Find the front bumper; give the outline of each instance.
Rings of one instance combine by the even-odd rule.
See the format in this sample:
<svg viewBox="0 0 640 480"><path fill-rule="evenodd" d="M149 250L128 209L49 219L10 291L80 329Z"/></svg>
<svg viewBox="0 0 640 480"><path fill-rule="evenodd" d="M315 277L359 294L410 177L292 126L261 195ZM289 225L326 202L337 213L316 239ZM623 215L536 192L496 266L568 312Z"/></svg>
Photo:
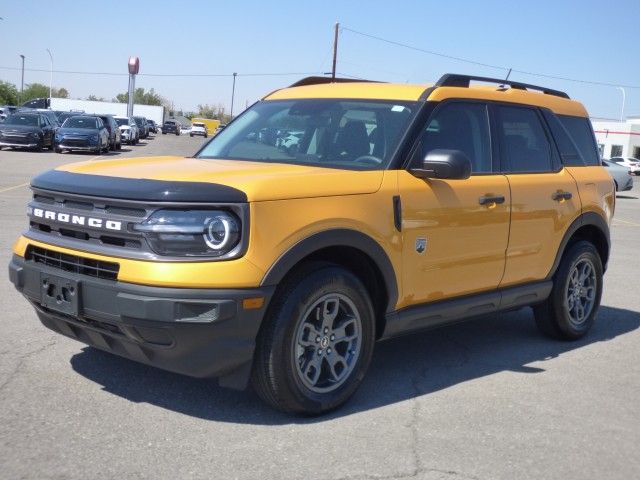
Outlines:
<svg viewBox="0 0 640 480"><path fill-rule="evenodd" d="M38 143L19 143L6 141L2 140L4 141L0 141L0 147L7 147L26 148L34 148L38 146Z"/></svg>
<svg viewBox="0 0 640 480"><path fill-rule="evenodd" d="M64 144L66 143L62 142L56 145L57 148L68 150L89 151L95 151L100 148L99 147L96 143L96 145L88 145L84 146L72 145Z"/></svg>
<svg viewBox="0 0 640 480"><path fill-rule="evenodd" d="M10 280L34 307L41 322L47 327L59 333L100 349L143 363L174 372L196 377L225 377L219 382L225 386L244 388L248 380L257 334L274 287L247 289L186 289L145 286L96 278L67 272L25 259L14 254L9 266ZM50 308L52 302L44 284L60 283L74 284L76 300L66 306ZM244 299L264 298L259 308L244 308Z"/></svg>

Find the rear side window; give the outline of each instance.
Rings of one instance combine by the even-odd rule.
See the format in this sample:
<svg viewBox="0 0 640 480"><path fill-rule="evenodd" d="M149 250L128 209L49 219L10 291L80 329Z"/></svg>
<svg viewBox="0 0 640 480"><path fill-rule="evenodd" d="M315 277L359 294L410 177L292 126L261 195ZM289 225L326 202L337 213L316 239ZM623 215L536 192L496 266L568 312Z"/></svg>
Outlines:
<svg viewBox="0 0 640 480"><path fill-rule="evenodd" d="M491 155L487 108L485 104L460 102L453 102L444 105L433 113L422 135L422 145L420 162L430 150L443 149L458 150L463 152L470 159L472 166L472 173L484 173L492 171Z"/></svg>
<svg viewBox="0 0 640 480"><path fill-rule="evenodd" d="M577 147L581 154L586 165L600 165L598 149L590 122L587 118L570 116L559 116L560 121L572 137Z"/></svg>
<svg viewBox="0 0 640 480"><path fill-rule="evenodd" d="M548 172L553 171L553 163L550 143L537 110L523 107L496 106L497 118L497 133L501 144L502 160L502 171L519 173L530 172Z"/></svg>

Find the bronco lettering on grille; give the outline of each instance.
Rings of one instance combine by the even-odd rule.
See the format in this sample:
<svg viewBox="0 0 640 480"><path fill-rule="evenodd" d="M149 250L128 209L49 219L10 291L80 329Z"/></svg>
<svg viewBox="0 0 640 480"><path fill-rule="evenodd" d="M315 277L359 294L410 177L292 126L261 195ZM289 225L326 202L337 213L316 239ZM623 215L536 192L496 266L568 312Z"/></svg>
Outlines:
<svg viewBox="0 0 640 480"><path fill-rule="evenodd" d="M29 209L30 213L35 217L42 218L68 224L87 226L95 228L103 228L109 230L118 231L122 230L122 223L123 222L92 217L87 217L79 215L75 215L37 208Z"/></svg>

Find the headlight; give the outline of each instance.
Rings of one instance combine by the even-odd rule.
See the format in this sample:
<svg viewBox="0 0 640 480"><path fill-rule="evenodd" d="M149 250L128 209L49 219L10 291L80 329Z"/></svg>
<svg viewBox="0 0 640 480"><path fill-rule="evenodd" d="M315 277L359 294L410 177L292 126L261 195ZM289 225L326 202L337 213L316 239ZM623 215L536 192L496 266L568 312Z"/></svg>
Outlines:
<svg viewBox="0 0 640 480"><path fill-rule="evenodd" d="M28 136L31 138L33 138L38 139L40 136L41 135L37 132L30 132Z"/></svg>
<svg viewBox="0 0 640 480"><path fill-rule="evenodd" d="M135 230L143 232L153 251L159 255L209 257L220 257L225 256L236 251L241 239L241 222L234 214L221 210L160 210L155 212L144 222L135 226Z"/></svg>

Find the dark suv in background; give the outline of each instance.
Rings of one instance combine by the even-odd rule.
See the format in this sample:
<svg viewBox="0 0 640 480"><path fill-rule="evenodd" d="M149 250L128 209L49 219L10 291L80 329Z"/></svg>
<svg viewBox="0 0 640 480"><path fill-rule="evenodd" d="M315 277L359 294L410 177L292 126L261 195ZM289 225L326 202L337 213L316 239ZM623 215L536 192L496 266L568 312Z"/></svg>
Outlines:
<svg viewBox="0 0 640 480"><path fill-rule="evenodd" d="M162 134L173 133L176 135L180 135L181 131L181 127L180 123L176 120L166 120L163 125L161 129L162 130Z"/></svg>
<svg viewBox="0 0 640 480"><path fill-rule="evenodd" d="M121 132L119 126L115 120L112 115L106 114L95 115L103 120L103 122L108 131L109 137L109 146L110 150L121 150Z"/></svg>
<svg viewBox="0 0 640 480"><path fill-rule="evenodd" d="M146 118L138 116L134 116L133 118L140 131L140 138L148 138L149 134L149 127L148 127Z"/></svg>

